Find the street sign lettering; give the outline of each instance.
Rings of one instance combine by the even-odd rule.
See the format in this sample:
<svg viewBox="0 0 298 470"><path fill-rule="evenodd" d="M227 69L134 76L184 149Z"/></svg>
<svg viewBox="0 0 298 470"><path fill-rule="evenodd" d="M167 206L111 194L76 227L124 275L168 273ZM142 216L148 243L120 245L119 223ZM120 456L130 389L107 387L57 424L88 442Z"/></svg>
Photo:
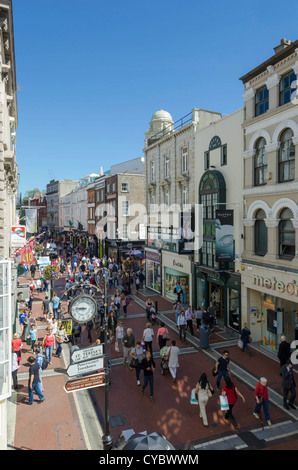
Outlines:
<svg viewBox="0 0 298 470"><path fill-rule="evenodd" d="M72 380L66 382L64 386L64 390L68 393L87 389L105 385L104 380L104 374L95 374L93 375L87 376Z"/></svg>
<svg viewBox="0 0 298 470"><path fill-rule="evenodd" d="M71 354L71 360L76 363L101 357L103 356L103 346L104 345L101 344L97 345L85 348L81 348L75 351Z"/></svg>
<svg viewBox="0 0 298 470"><path fill-rule="evenodd" d="M94 371L99 370L104 368L104 363L103 358L99 358L92 360L78 363L72 364L68 367L66 372L69 377L86 374Z"/></svg>

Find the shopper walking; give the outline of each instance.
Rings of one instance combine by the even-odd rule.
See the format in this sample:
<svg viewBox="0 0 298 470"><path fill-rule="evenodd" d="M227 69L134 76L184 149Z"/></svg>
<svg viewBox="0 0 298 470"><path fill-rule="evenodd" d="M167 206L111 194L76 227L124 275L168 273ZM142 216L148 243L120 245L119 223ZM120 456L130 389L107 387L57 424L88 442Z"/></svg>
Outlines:
<svg viewBox="0 0 298 470"><path fill-rule="evenodd" d="M116 348L117 352L120 352L120 348L121 349L123 353L123 342L124 331L123 322L119 320L117 324L116 331L115 350Z"/></svg>
<svg viewBox="0 0 298 470"><path fill-rule="evenodd" d="M42 345L42 346L45 350L46 357L50 365L51 363L52 358L53 350L55 342L55 337L52 332L50 328L47 328L47 332L46 335L43 340Z"/></svg>
<svg viewBox="0 0 298 470"><path fill-rule="evenodd" d="M135 345L135 338L133 334L133 332L131 328L128 328L126 334L124 334L123 339L123 365L125 366L127 363L129 355L132 349Z"/></svg>
<svg viewBox="0 0 298 470"><path fill-rule="evenodd" d="M222 396L226 396L228 401L229 407L230 408L226 411L225 418L225 419L230 421L235 428L239 428L238 427L236 420L233 415L233 408L237 401L238 396L242 397L243 403L245 403L245 399L241 393L237 388L230 378L231 377L225 376L224 375L225 385L222 391Z"/></svg>
<svg viewBox="0 0 298 470"><path fill-rule="evenodd" d="M194 314L192 310L191 306L188 306L187 310L185 312L185 316L187 324L187 328L189 328L189 330L192 336L194 335L193 324L193 318Z"/></svg>
<svg viewBox="0 0 298 470"><path fill-rule="evenodd" d="M136 365L135 370L136 368L136 374L137 384L139 387L140 383L140 378L141 364L144 357L144 352L140 341L137 341L135 347L131 350L130 355L130 357L134 359L136 361Z"/></svg>
<svg viewBox="0 0 298 470"><path fill-rule="evenodd" d="M17 360L20 365L21 361L21 350L23 345L19 335L20 334L16 333L13 335L13 339L11 343L13 349L17 356Z"/></svg>
<svg viewBox="0 0 298 470"><path fill-rule="evenodd" d="M203 425L208 428L208 422L206 410L206 406L210 397L212 396L214 392L213 388L209 382L206 373L203 373L199 379L196 386L195 391L195 392L198 396L198 403L200 411L199 417L203 420Z"/></svg>
<svg viewBox="0 0 298 470"><path fill-rule="evenodd" d="M180 353L180 349L176 346L176 341L172 339L171 345L169 348L167 356L168 364L169 369L172 377L173 382L177 382L176 381L177 368L180 366L179 365L178 357Z"/></svg>
<svg viewBox="0 0 298 470"><path fill-rule="evenodd" d="M214 375L217 375L217 378L216 385L218 391L220 388L220 382L222 377L224 376L228 376L230 371L230 364L229 351L225 350L224 350L222 355L217 361L215 365Z"/></svg>
<svg viewBox="0 0 298 470"><path fill-rule="evenodd" d="M265 420L266 420L268 425L271 425L270 417L269 412L269 399L268 390L267 379L263 377L262 376L256 386L254 394L256 402L255 408L253 414L258 420L260 417L260 413L262 405L263 407L265 416Z"/></svg>
<svg viewBox="0 0 298 470"><path fill-rule="evenodd" d="M290 358L291 354L291 351L290 344L287 342L285 334L281 336L281 341L279 345L278 352L278 357L280 361L280 367L284 366ZM280 371L280 375L282 375L281 373Z"/></svg>
<svg viewBox="0 0 298 470"><path fill-rule="evenodd" d="M200 306L198 306L196 311L195 314L197 329L198 332L200 329L201 324L202 320L203 312Z"/></svg>
<svg viewBox="0 0 298 470"><path fill-rule="evenodd" d="M283 396L283 402L284 408L288 410L291 408L295 410L296 410L296 408L294 404L296 396L296 383L294 378L292 361L288 360L286 364L281 367L282 380ZM289 393L290 393L290 395L289 402L288 400L287 402Z"/></svg>
<svg viewBox="0 0 298 470"><path fill-rule="evenodd" d="M169 334L168 330L165 326L165 322L161 322L160 327L157 332L157 340L159 347L159 349L162 349L165 345L166 347L166 343L169 338Z"/></svg>
<svg viewBox="0 0 298 470"><path fill-rule="evenodd" d="M146 351L145 356L142 361L141 364L141 368L144 372L144 382L142 388L142 394L147 386L149 382L150 385L150 399L153 400L154 386L153 387L154 381L154 371L156 366L153 358L151 355L150 351Z"/></svg>
<svg viewBox="0 0 298 470"><path fill-rule="evenodd" d="M33 355L28 358L29 365L30 363L29 374L28 389L29 401L29 405L33 405L33 393L35 392L39 398L39 403L42 403L45 399L45 398L41 391L40 384L40 369L39 365L36 361L36 359Z"/></svg>
<svg viewBox="0 0 298 470"><path fill-rule="evenodd" d="M178 324L180 341L185 343L186 341L186 329L187 323L184 310L182 310L179 317L178 318Z"/></svg>
<svg viewBox="0 0 298 470"><path fill-rule="evenodd" d="M142 339L145 344L145 349L146 351L149 350L152 356L153 352L152 347L152 345L154 334L151 323L147 322L146 325L146 327L143 332L143 336Z"/></svg>
<svg viewBox="0 0 298 470"><path fill-rule="evenodd" d="M13 348L12 349L12 353L11 368L13 384L13 387L15 391L18 389L18 380L17 376L18 370L20 366L18 361L18 357L16 352L15 352Z"/></svg>
<svg viewBox="0 0 298 470"><path fill-rule="evenodd" d="M244 353L245 349L249 352L250 356L251 354L251 352L248 346L248 345L250 341L250 337L251 333L249 327L248 329L247 323L244 323L243 328L241 331L241 335L240 337L243 344L242 350Z"/></svg>

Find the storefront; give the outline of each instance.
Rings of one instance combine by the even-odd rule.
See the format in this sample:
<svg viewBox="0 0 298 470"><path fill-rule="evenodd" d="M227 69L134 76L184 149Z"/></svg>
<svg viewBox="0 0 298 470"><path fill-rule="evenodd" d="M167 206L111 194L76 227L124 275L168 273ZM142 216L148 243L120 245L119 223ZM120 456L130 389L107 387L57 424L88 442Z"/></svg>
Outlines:
<svg viewBox="0 0 298 470"><path fill-rule="evenodd" d="M220 272L195 264L194 270L195 292L195 303L196 307L208 308L211 301L216 308L217 317L222 319L225 325L237 331L239 331L241 327L241 287L240 276L238 273Z"/></svg>
<svg viewBox="0 0 298 470"><path fill-rule="evenodd" d="M145 257L146 263L145 261L146 271L146 287L151 289L161 294L161 253L155 250L148 250L146 247L145 252Z"/></svg>
<svg viewBox="0 0 298 470"><path fill-rule="evenodd" d="M296 273L291 273L280 270L273 270L253 265L244 264L242 268L243 289L242 290L242 301L247 307L249 317L247 321L250 325L251 332L254 340L260 341L265 348L277 352L281 336L285 335L289 343L298 338L298 328L297 324L298 310L298 278Z"/></svg>
<svg viewBox="0 0 298 470"><path fill-rule="evenodd" d="M178 282L182 288L181 300L183 304L188 305L188 304L192 305L192 285L191 281L192 277L192 264L188 256L185 256L163 250L162 253L163 282L163 295L170 300L177 300L177 295L174 290Z"/></svg>

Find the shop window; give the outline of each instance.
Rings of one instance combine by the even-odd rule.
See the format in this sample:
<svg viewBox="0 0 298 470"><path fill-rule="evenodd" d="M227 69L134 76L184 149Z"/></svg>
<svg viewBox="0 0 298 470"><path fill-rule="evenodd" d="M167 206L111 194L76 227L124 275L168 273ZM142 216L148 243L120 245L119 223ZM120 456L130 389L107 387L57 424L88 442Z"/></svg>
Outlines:
<svg viewBox="0 0 298 470"><path fill-rule="evenodd" d="M294 180L295 176L295 146L292 141L293 133L291 129L286 129L282 134L280 140L279 159L278 170L279 178L279 182L283 182L290 181Z"/></svg>
<svg viewBox="0 0 298 470"><path fill-rule="evenodd" d="M262 138L257 141L256 148L256 154L254 160L254 185L257 186L266 184L267 161L267 154L265 148L266 142L264 138Z"/></svg>
<svg viewBox="0 0 298 470"><path fill-rule="evenodd" d="M256 216L255 227L255 254L259 256L264 256L267 252L268 238L267 227L265 223L266 214L265 213L262 209L257 212Z"/></svg>
<svg viewBox="0 0 298 470"><path fill-rule="evenodd" d="M291 220L293 217L291 210L286 208L282 211L280 215L279 230L279 257L285 259L291 260L295 255L295 230L293 224Z"/></svg>

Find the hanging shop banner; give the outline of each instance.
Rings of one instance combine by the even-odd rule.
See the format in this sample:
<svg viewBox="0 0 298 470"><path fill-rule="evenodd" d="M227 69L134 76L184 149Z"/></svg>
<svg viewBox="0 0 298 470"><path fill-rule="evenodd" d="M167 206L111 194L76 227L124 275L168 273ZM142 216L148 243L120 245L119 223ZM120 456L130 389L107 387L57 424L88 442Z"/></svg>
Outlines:
<svg viewBox="0 0 298 470"><path fill-rule="evenodd" d="M24 246L26 243L26 226L20 225L13 225L11 229L11 247L15 248L19 248Z"/></svg>
<svg viewBox="0 0 298 470"><path fill-rule="evenodd" d="M195 236L195 214L193 209L187 211L183 211L180 215L180 229L179 227L180 235L180 239L178 245L178 250L179 254L192 254L194 250Z"/></svg>
<svg viewBox="0 0 298 470"><path fill-rule="evenodd" d="M25 209L25 213L26 227L28 233L37 233L37 209Z"/></svg>
<svg viewBox="0 0 298 470"><path fill-rule="evenodd" d="M234 260L234 237L233 214L233 210L216 210L216 219L215 223L216 235L216 261L221 262L229 262Z"/></svg>
<svg viewBox="0 0 298 470"><path fill-rule="evenodd" d="M36 262L32 249L33 242L31 243L30 243L21 249L17 256L17 262L20 264L35 264Z"/></svg>

